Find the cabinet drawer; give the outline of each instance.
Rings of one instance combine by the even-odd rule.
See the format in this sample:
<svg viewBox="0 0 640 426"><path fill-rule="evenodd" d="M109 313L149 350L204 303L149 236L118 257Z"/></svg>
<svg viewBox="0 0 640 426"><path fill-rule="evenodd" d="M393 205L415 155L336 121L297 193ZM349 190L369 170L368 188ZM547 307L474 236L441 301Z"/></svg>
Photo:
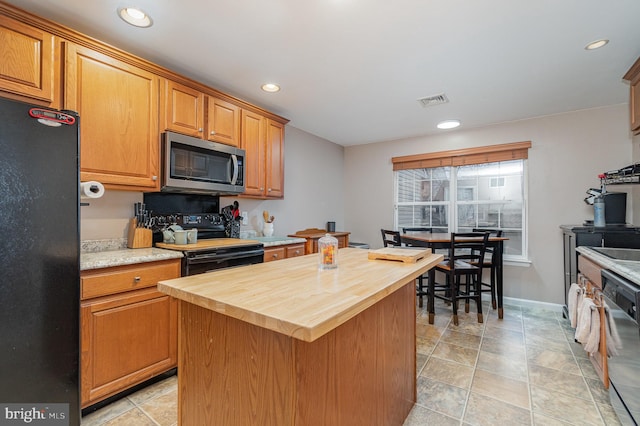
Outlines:
<svg viewBox="0 0 640 426"><path fill-rule="evenodd" d="M265 249L264 254L264 262L268 262L273 261L284 259L286 258L286 253L285 248L281 246L282 247L280 247Z"/></svg>
<svg viewBox="0 0 640 426"><path fill-rule="evenodd" d="M178 278L180 275L180 259L166 261L113 267L92 271L86 271L81 274L81 300L138 289L155 286L159 280Z"/></svg>
<svg viewBox="0 0 640 426"><path fill-rule="evenodd" d="M601 270L603 269L600 265L594 262L587 258L583 254L578 257L578 271L588 278L591 282L599 288L602 288Z"/></svg>
<svg viewBox="0 0 640 426"><path fill-rule="evenodd" d="M305 248L304 244L300 243L302 244L298 244L290 245L286 246L286 257L289 258L294 257L301 256L305 255Z"/></svg>

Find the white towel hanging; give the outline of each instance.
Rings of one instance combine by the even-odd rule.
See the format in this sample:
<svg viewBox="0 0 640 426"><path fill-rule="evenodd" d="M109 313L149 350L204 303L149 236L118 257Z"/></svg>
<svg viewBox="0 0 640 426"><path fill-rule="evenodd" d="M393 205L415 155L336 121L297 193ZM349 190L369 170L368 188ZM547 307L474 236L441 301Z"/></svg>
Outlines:
<svg viewBox="0 0 640 426"><path fill-rule="evenodd" d="M583 346L585 351L589 353L594 353L599 350L600 338L601 327L600 314L598 307L594 304L590 309L590 316L591 322L590 327L590 331L587 339Z"/></svg>
<svg viewBox="0 0 640 426"><path fill-rule="evenodd" d="M579 306L581 304L584 294L584 289L576 283L572 283L569 290L568 295L568 309L569 317L571 324L572 328L576 328Z"/></svg>
<svg viewBox="0 0 640 426"><path fill-rule="evenodd" d="M622 343L616 327L615 322L610 309L606 302L602 301L604 307L605 315L605 328L606 332L607 354L609 356L617 356L620 349L622 349Z"/></svg>
<svg viewBox="0 0 640 426"><path fill-rule="evenodd" d="M591 330L591 317L592 309L596 309L594 302L589 298L584 298L578 311L577 323L576 325L575 340L580 343L584 344L588 341Z"/></svg>

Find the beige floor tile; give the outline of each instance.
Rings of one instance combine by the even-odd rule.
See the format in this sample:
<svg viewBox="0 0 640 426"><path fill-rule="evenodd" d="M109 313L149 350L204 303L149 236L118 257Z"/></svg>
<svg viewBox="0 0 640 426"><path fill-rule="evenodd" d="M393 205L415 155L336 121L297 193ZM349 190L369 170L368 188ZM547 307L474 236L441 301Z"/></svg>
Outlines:
<svg viewBox="0 0 640 426"><path fill-rule="evenodd" d="M177 389L174 390L155 398L150 399L140 405L140 408L160 426L171 426L177 422Z"/></svg>
<svg viewBox="0 0 640 426"><path fill-rule="evenodd" d="M505 342L500 339L484 336L482 342L481 351L485 351L499 355L510 357L510 358L524 362L526 358L525 344L521 343Z"/></svg>
<svg viewBox="0 0 640 426"><path fill-rule="evenodd" d="M489 397L471 392L464 416L464 420L465 424L493 426L496 425L531 425L531 413L529 410L514 406L502 401L497 400Z"/></svg>
<svg viewBox="0 0 640 426"><path fill-rule="evenodd" d="M133 403L138 405L142 404L146 400L160 396L176 389L177 385L177 375L175 375L163 380L155 383L133 394L128 397Z"/></svg>
<svg viewBox="0 0 640 426"><path fill-rule="evenodd" d="M473 380L471 388L472 393L480 394L486 396L526 409L530 409L530 399L527 382L515 380L481 370L476 370Z"/></svg>
<svg viewBox="0 0 640 426"><path fill-rule="evenodd" d="M486 327L483 337L487 337L501 340L505 344L524 344L524 333L521 331L504 328L492 327Z"/></svg>
<svg viewBox="0 0 640 426"><path fill-rule="evenodd" d="M575 424L573 423L567 422L560 420L538 413L533 413L534 423L535 426L570 426Z"/></svg>
<svg viewBox="0 0 640 426"><path fill-rule="evenodd" d="M459 426L460 421L426 408L419 405L415 405L402 426L423 426L427 425L450 426Z"/></svg>
<svg viewBox="0 0 640 426"><path fill-rule="evenodd" d="M453 386L423 377L418 377L417 382L417 404L432 410L456 419L461 419L466 402L468 391L464 389Z"/></svg>
<svg viewBox="0 0 640 426"><path fill-rule="evenodd" d="M113 419L134 408L134 404L126 398L118 400L99 410L85 416L81 420L82 426L96 426L105 424L109 420Z"/></svg>
<svg viewBox="0 0 640 426"><path fill-rule="evenodd" d="M598 408L606 426L619 426L622 424L618 418L613 408L610 404L606 404L596 403Z"/></svg>
<svg viewBox="0 0 640 426"><path fill-rule="evenodd" d="M528 346L537 346L560 352L573 353L569 347L566 339L557 340L559 339L550 339L543 335L537 335L525 334L525 344Z"/></svg>
<svg viewBox="0 0 640 426"><path fill-rule="evenodd" d="M535 385L531 385L531 389L533 409L534 414L539 413L545 415L561 420L572 423L584 425L602 425L603 422L599 413L593 402L571 396L563 392L549 390Z"/></svg>
<svg viewBox="0 0 640 426"><path fill-rule="evenodd" d="M445 360L432 356L428 361L420 376L425 377L432 380L436 380L443 383L461 388L467 389L470 387L474 371L472 367L462 365L456 362Z"/></svg>
<svg viewBox="0 0 640 426"><path fill-rule="evenodd" d="M437 358L453 361L468 366L473 367L475 366L479 350L460 346L445 342L439 342L430 356L435 357L439 357Z"/></svg>
<svg viewBox="0 0 640 426"><path fill-rule="evenodd" d="M416 352L421 354L430 355L435 347L436 346L436 342L430 339L426 339L417 337L416 340Z"/></svg>
<svg viewBox="0 0 640 426"><path fill-rule="evenodd" d="M428 355L417 352L416 355L416 374L419 375L421 371L424 367L429 357Z"/></svg>
<svg viewBox="0 0 640 426"><path fill-rule="evenodd" d="M529 363L574 374L581 374L580 368L579 368L573 355L569 353L556 351L542 347L533 345L527 347L527 358Z"/></svg>
<svg viewBox="0 0 640 426"><path fill-rule="evenodd" d="M143 412L138 408L135 408L103 424L106 426L157 426L152 419L151 419Z"/></svg>
<svg viewBox="0 0 640 426"><path fill-rule="evenodd" d="M522 332L523 328L522 320L519 318L515 318L505 317L504 319L500 319L496 316L490 315L485 322L487 327L501 328L511 330Z"/></svg>
<svg viewBox="0 0 640 426"><path fill-rule="evenodd" d="M460 332L455 330L447 329L442 336L441 341L444 342L473 349L479 349L481 341L481 337L474 335Z"/></svg>
<svg viewBox="0 0 640 426"><path fill-rule="evenodd" d="M526 360L514 360L507 356L504 356L484 351L480 351L476 368L489 372L498 374L508 378L523 381L528 381Z"/></svg>
<svg viewBox="0 0 640 426"><path fill-rule="evenodd" d="M533 364L529 364L529 380L532 385L574 396L591 402L592 398L591 393L582 375L561 371Z"/></svg>

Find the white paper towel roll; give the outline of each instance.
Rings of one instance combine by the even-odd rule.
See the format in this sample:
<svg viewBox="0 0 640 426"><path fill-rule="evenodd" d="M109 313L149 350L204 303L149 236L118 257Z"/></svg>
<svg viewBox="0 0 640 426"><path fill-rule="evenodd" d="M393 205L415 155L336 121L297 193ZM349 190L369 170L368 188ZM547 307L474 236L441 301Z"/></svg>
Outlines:
<svg viewBox="0 0 640 426"><path fill-rule="evenodd" d="M80 193L82 199L93 199L100 198L105 194L105 189L102 183L95 181L88 181L86 182L81 182L80 187Z"/></svg>

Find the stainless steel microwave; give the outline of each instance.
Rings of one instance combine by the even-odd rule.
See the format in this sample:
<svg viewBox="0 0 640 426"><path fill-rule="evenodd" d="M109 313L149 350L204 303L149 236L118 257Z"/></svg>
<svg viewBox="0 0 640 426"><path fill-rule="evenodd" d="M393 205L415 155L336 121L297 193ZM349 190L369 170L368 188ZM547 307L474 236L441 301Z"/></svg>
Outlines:
<svg viewBox="0 0 640 426"><path fill-rule="evenodd" d="M245 150L218 143L203 140L171 132L165 132L162 139L162 159L161 190L165 192L202 193L217 195L226 195L239 194L245 192L244 179Z"/></svg>

